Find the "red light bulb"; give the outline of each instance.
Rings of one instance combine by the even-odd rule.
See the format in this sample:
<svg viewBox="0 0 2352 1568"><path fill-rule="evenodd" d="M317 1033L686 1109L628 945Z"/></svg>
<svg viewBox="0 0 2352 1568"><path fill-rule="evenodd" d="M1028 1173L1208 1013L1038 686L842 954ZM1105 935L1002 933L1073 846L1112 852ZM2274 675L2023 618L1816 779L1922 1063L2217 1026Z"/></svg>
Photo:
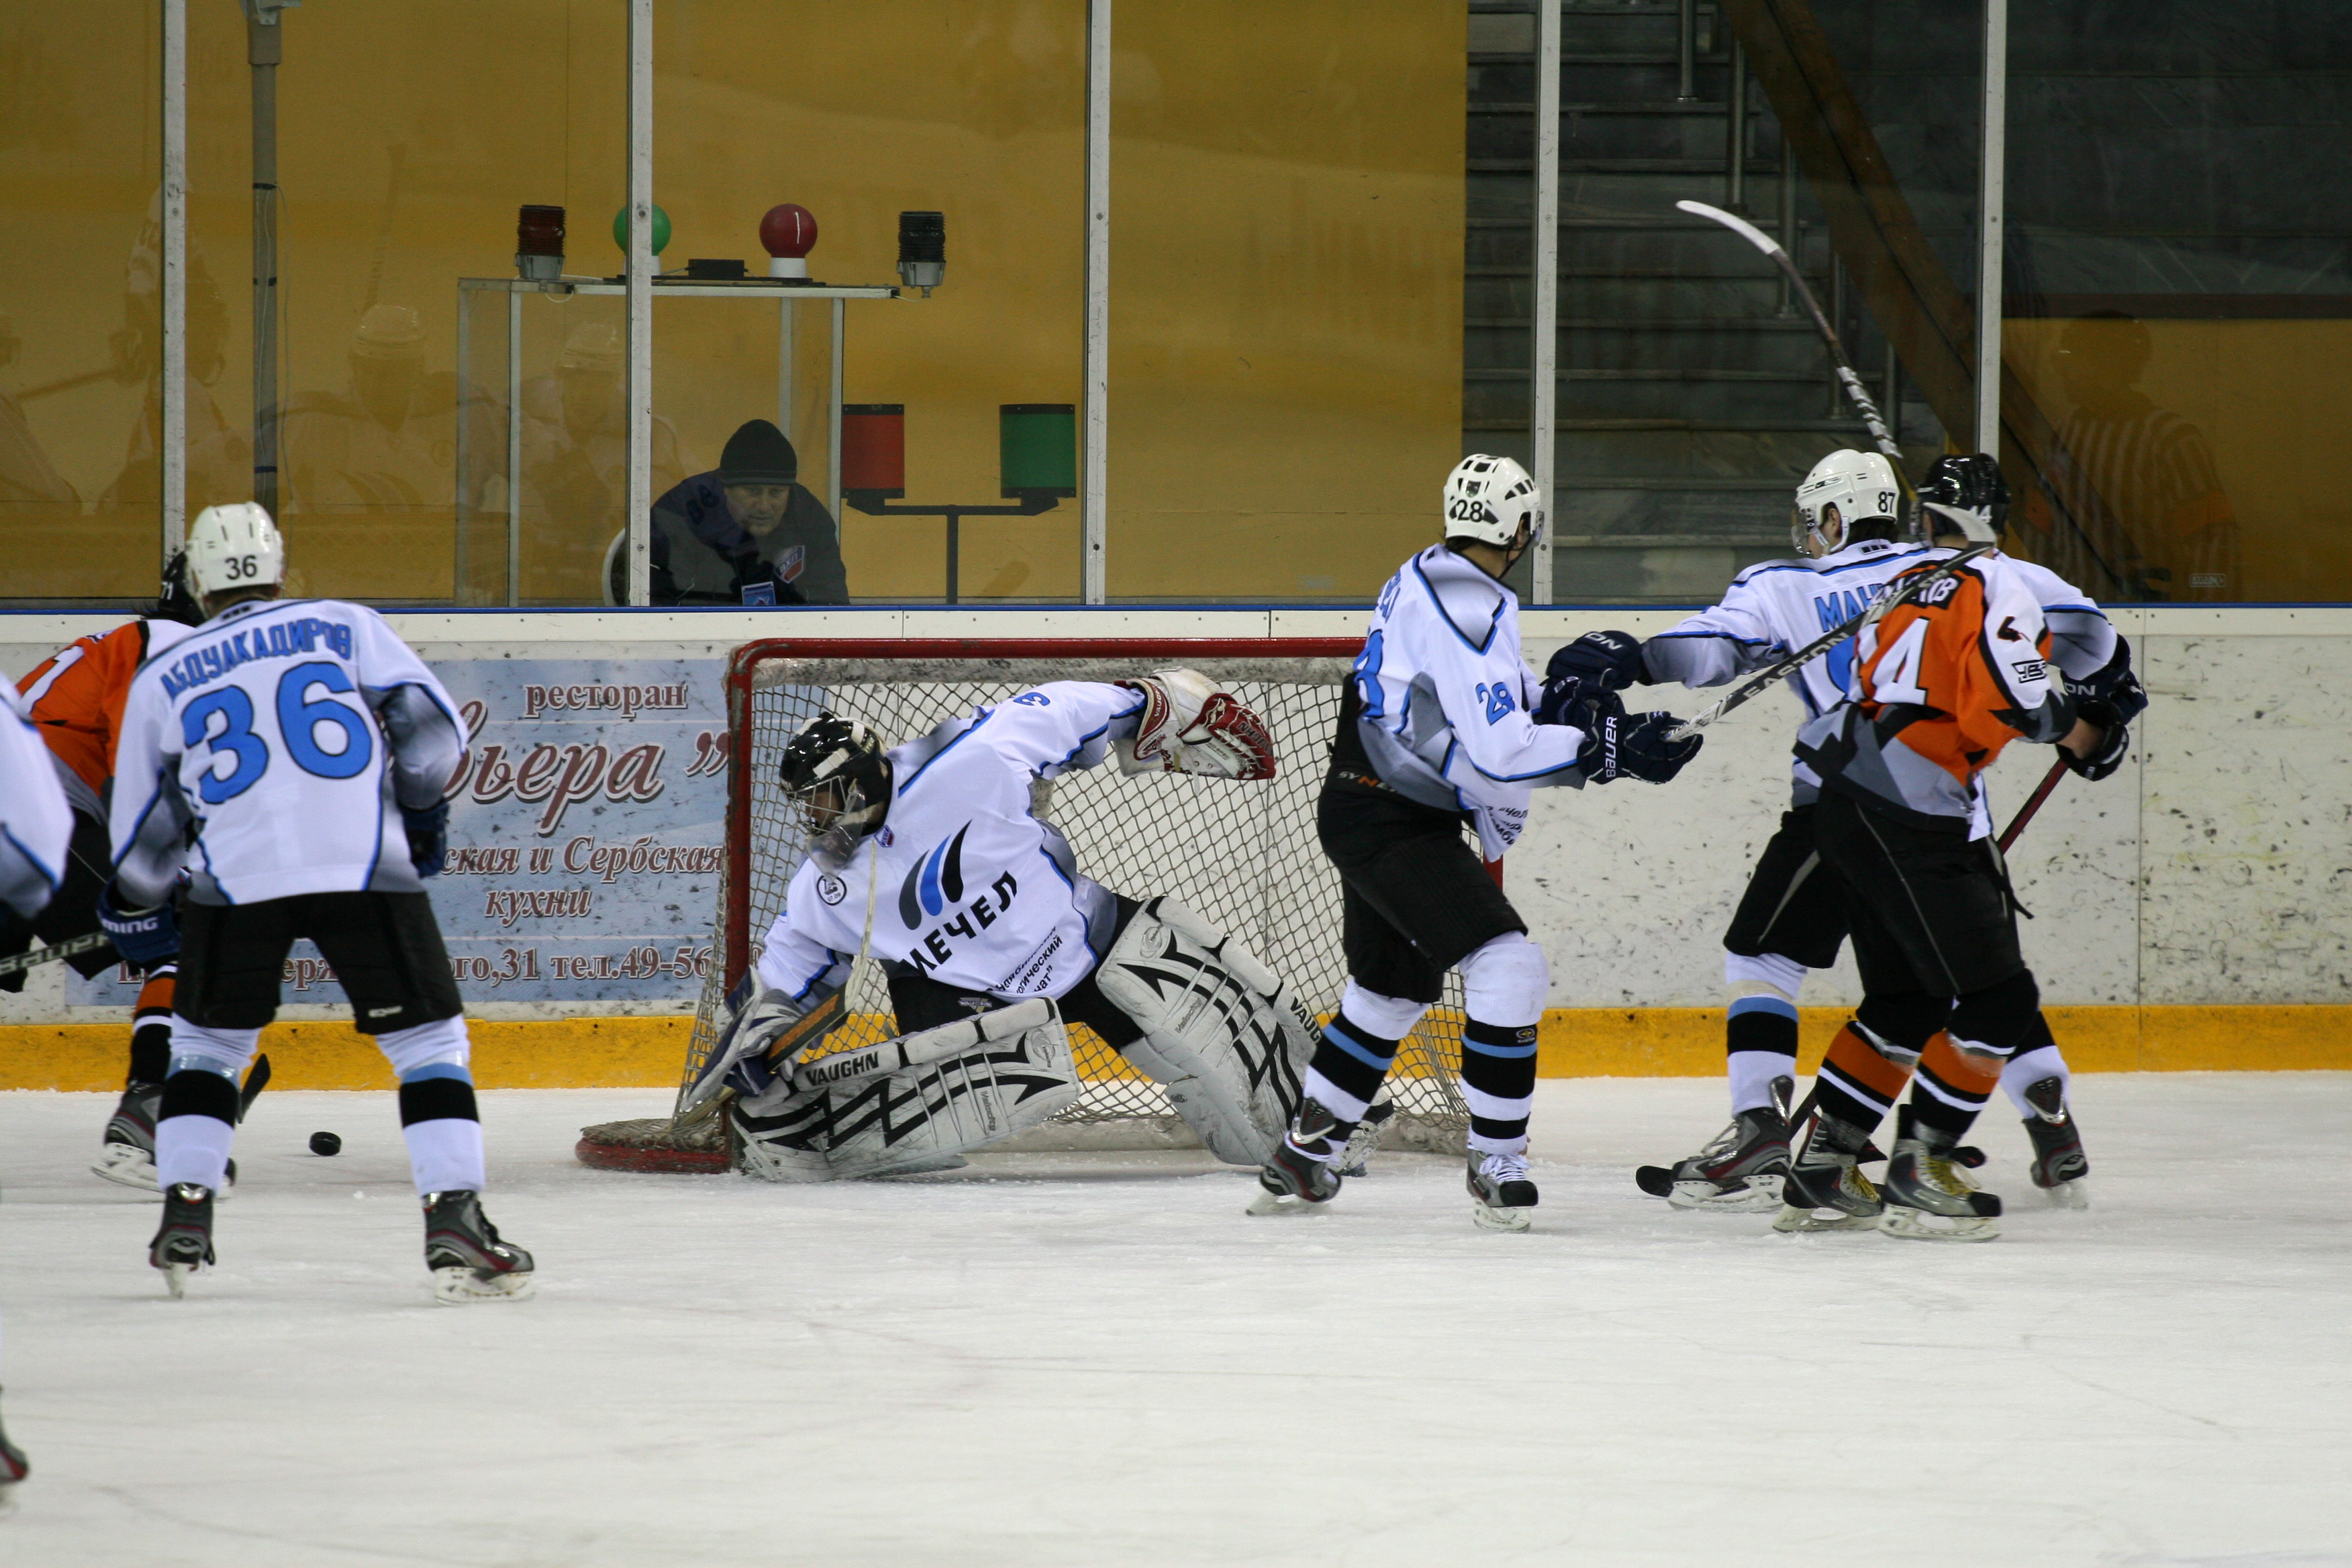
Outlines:
<svg viewBox="0 0 2352 1568"><path fill-rule="evenodd" d="M805 258L819 237L816 221L807 209L796 204L785 203L771 208L760 223L760 239L771 257L768 272L770 278L806 279L810 275Z"/></svg>

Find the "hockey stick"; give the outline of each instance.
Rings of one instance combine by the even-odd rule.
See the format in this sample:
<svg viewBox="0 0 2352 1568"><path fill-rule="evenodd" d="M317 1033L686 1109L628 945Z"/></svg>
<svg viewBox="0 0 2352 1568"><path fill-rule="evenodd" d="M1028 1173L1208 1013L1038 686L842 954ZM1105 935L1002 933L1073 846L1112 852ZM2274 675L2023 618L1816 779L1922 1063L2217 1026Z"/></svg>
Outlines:
<svg viewBox="0 0 2352 1568"><path fill-rule="evenodd" d="M269 1081L271 1074L269 1059L265 1053L257 1056L239 1092L236 1121L240 1124L255 1100Z"/></svg>
<svg viewBox="0 0 2352 1568"><path fill-rule="evenodd" d="M1032 998L1013 1005L804 1065L793 1073L793 1089L805 1091L886 1076L970 1051L983 1044L1014 1037L1055 1021L1058 1016L1052 1002L1045 998Z"/></svg>
<svg viewBox="0 0 2352 1568"><path fill-rule="evenodd" d="M1738 216L1706 204L1685 199L1675 202L1678 209L1719 223L1750 243L1776 264L1797 297L1802 300L1828 350L1837 379L1860 415L1878 450L1890 460L1907 509L1916 504L1916 493L1905 472L1901 449L1850 362L1832 324L1828 321L1794 261L1776 240Z"/></svg>
<svg viewBox="0 0 2352 1568"><path fill-rule="evenodd" d="M55 944L36 949L0 960L0 975L15 973L94 950L107 944L110 939L104 931L94 931Z"/></svg>
<svg viewBox="0 0 2352 1568"><path fill-rule="evenodd" d="M2068 769L2067 762L2063 758L2053 763L2039 786L1997 840L1998 848L2005 855L2044 803L2051 795Z"/></svg>
<svg viewBox="0 0 2352 1568"><path fill-rule="evenodd" d="M1851 637L1854 637L1894 608L1911 600L1928 587L1953 576L1960 568L1994 547L1990 543L1971 546L1878 598L1863 613L1744 680L1709 708L1684 721L1667 735L1669 740L1680 740L1711 724Z"/></svg>

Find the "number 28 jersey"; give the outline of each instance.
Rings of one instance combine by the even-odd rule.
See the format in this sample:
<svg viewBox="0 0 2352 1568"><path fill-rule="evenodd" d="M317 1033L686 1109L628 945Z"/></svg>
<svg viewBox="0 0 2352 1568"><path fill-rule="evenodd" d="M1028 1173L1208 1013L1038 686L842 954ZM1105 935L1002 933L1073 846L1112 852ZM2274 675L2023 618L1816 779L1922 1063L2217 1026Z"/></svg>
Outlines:
<svg viewBox="0 0 2352 1568"><path fill-rule="evenodd" d="M329 890L420 891L398 807L423 809L437 801L462 756L463 732L454 702L436 678L374 611L343 602L254 601L230 607L137 671L125 705L111 806L112 850L126 895L151 902L163 898L184 862L195 902L232 905Z"/></svg>

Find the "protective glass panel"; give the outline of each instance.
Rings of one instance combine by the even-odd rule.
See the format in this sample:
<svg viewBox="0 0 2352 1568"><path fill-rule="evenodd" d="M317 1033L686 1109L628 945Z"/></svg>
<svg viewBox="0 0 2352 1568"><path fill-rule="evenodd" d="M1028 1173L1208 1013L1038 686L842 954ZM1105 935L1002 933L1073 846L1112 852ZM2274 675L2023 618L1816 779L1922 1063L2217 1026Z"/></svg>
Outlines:
<svg viewBox="0 0 2352 1568"><path fill-rule="evenodd" d="M16 238L8 266L0 269L0 537L7 541L4 595L13 601L125 608L153 598L160 563L161 215L158 113L161 38L156 7L141 0L94 0L85 5L11 7L0 23L0 228ZM223 370L226 318L219 258L194 256L197 295L188 313L195 347L191 372L198 385L216 380ZM236 458L213 439L203 447L205 462ZM233 284L242 261L230 257L226 272Z"/></svg>
<svg viewBox="0 0 2352 1568"><path fill-rule="evenodd" d="M1404 557L1434 537L1442 480L1460 454L1464 7L1434 5L1381 7L1375 26L1361 7L1328 0L1266 5L1242 0L1123 0L1117 11L1112 72L1109 595L1116 599L1332 599L1363 604Z"/></svg>

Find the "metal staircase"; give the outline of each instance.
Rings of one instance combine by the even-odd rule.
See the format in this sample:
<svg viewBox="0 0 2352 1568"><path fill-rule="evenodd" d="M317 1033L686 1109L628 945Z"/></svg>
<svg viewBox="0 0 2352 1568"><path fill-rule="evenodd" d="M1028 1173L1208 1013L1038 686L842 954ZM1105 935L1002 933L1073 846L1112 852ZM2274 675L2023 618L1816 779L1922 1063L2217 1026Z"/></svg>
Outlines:
<svg viewBox="0 0 2352 1568"><path fill-rule="evenodd" d="M1741 564L1789 552L1787 521L1792 486L1825 452L1865 439L1835 395L1824 347L1768 262L1719 228L1674 210L1684 196L1727 206L1782 237L1877 394L1893 373L1881 338L1848 304L1810 199L1784 172L1778 124L1744 71L1712 3L1563 1L1554 603L1709 601ZM1529 457L1537 17L1528 0L1471 0L1466 178L1464 447ZM1926 437L1930 416L1916 403L1904 410L1906 442Z"/></svg>

